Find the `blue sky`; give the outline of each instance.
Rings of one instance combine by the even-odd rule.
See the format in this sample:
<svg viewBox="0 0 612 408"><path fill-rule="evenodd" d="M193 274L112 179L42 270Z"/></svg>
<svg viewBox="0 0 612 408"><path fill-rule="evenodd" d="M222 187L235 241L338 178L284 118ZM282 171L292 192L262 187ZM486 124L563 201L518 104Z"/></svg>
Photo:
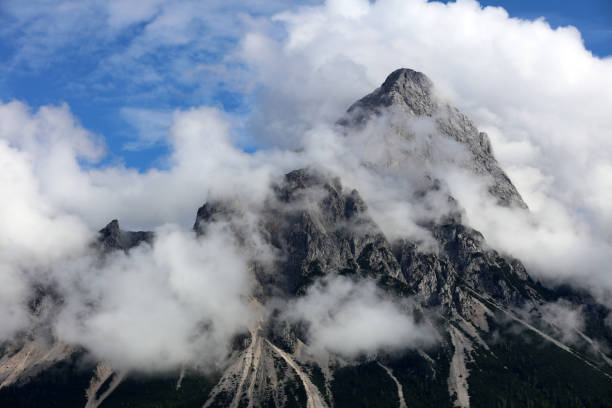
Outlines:
<svg viewBox="0 0 612 408"><path fill-rule="evenodd" d="M174 110L203 105L217 106L239 118L247 117L252 108L252 96L258 87L250 81L249 68L231 55L246 31L262 28L282 38L284 30L268 17L276 13L302 5L319 4L315 1L292 2L290 7L283 1L214 2L186 3L185 7L168 7L154 0L140 2L137 8L125 6L119 2L31 1L7 0L0 4L0 99L5 102L15 99L25 102L34 109L42 105L66 103L84 127L104 137L109 154L102 163L121 163L144 170L152 166L163 166L162 160L168 149L164 138ZM587 49L602 58L612 54L612 6L607 0L594 0L575 2L544 1L482 0L481 5L503 6L514 17L532 19L543 17L554 27L574 24L581 32ZM254 148L248 142L248 130L242 129L245 149Z"/></svg>

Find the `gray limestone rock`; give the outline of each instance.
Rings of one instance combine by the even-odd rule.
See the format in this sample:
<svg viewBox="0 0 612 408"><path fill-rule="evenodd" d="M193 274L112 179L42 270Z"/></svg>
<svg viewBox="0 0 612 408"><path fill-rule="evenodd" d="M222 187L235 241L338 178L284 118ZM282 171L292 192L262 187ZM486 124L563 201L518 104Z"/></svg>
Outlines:
<svg viewBox="0 0 612 408"><path fill-rule="evenodd" d="M253 268L264 294L300 295L316 278L332 273L338 273L378 277L385 275L403 281L399 265L393 254L389 243L367 213L367 207L357 191L344 189L338 178L331 177L312 169L299 169L286 174L272 188L272 193L258 215L260 222L259 233L278 255L274 264L265 269L255 262ZM205 231L210 223L230 220L239 214L231 202L214 201L205 204L199 209L194 229L199 232ZM239 242L242 234L239 227L234 229Z"/></svg>
<svg viewBox="0 0 612 408"><path fill-rule="evenodd" d="M114 219L105 227L99 231L98 241L97 243L103 251L120 250L126 251L139 245L143 242L151 244L154 238L154 233L149 231L125 231L120 229L118 220Z"/></svg>
<svg viewBox="0 0 612 408"><path fill-rule="evenodd" d="M356 102L350 106L347 112L347 117L341 119L339 124L348 125L362 125L373 115L382 115L389 107L399 107L407 114L417 116L432 116L439 110L439 103L434 94L434 87L432 82L425 74L409 69L398 69L391 73L380 87Z"/></svg>
<svg viewBox="0 0 612 408"><path fill-rule="evenodd" d="M351 132L362 127L371 119L389 113L405 115L409 117L429 117L435 121L438 132L443 136L458 143L465 148L471 158L462 164L477 175L491 178L489 192L501 205L518 207L526 209L527 207L517 190L496 160L487 134L479 131L471 120L459 110L437 96L432 82L425 74L409 69L402 68L391 73L380 87L350 106L344 118L340 119L338 123L349 138Z"/></svg>

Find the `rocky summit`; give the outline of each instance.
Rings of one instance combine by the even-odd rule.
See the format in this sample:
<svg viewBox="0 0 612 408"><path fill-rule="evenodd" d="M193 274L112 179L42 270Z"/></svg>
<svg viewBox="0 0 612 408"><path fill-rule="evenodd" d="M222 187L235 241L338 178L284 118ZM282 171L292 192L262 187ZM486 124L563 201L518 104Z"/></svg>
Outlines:
<svg viewBox="0 0 612 408"><path fill-rule="evenodd" d="M460 202L447 192L440 194L452 210L420 225L435 241L435 249L407 237L387 237L375 221L359 191L323 169L301 168L277 177L266 200L247 216L256 218L256 223L245 222L246 214L239 201L220 197L198 208L193 230L198 237L216 233L219 225L227 226L246 253L256 253L249 228L256 228L258 236L275 256L263 259L253 254L249 267L254 283L249 302L255 310L269 310L250 328L234 338L224 365L213 372L185 365L182 370L162 374L139 374L117 370L107 362L88 359L86 349L53 341L42 342L30 335L24 335L19 342L3 345L0 363L0 406L117 407L574 407L612 406L612 332L603 320L610 311L588 295L565 287L548 287L535 280L521 261L490 247L483 235L465 222ZM405 304L419 324L433 328L437 340L429 344L351 355L330 352L324 359L310 352L312 334L303 322L288 320L276 304L303 298L316 283L337 275L357 284L373 283L384 294ZM528 207L495 158L488 136L478 130L470 119L439 96L427 75L406 68L393 71L379 88L351 105L337 124L347 139L373 121L388 114L409 118L430 118L441 136L462 146L469 156L460 165L471 173L490 181L488 192L499 204L528 212ZM105 227L92 247L101 257L155 242L154 233L122 231L116 219ZM543 317L542 306L559 300L584 311L587 324L570 343L560 328ZM415 200L423 200L442 189L440 182L431 178ZM39 289L31 304L38 304L53 292Z"/></svg>

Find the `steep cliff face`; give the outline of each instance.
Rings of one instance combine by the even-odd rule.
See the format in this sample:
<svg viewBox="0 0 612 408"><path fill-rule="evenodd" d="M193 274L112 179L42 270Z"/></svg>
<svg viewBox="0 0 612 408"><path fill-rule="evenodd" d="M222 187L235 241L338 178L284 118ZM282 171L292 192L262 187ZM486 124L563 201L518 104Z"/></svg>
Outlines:
<svg viewBox="0 0 612 408"><path fill-rule="evenodd" d="M566 345L549 322L533 319L542 303L563 298L577 307L588 298L575 292L546 289L532 279L521 262L488 246L485 237L463 221L461 203L446 193L439 195L450 203L448 214L422 223L437 245L425 247L407 237L390 240L376 224L359 192L336 177L311 167L279 175L265 201L250 209L234 198L211 200L198 209L193 229L197 235L214 234L220 224L228 228L247 254L256 254L255 245L267 247L266 259L253 255L249 266L255 282L249 302L260 318L247 331L235 337L225 366L220 372L204 374L191 367L161 376L135 376L115 371L106 362L76 364L86 351L55 343L26 342L17 347L4 347L0 367L0 406L35 406L52 394L69 406L151 406L312 407L377 406L381 407L602 406L612 406L612 371L605 344L611 345L612 335L602 322L607 310L590 299L587 306L593 323L581 336L582 344ZM311 354L309 325L285 319L277 304L304 297L317 281L340 275L359 285L372 283L392 299L412 298L411 309L420 321L436 329L436 344L390 352L382 350L350 356L329 353L325 358ZM502 205L527 209L521 196L495 160L488 138L464 115L437 97L432 82L422 73L402 68L393 72L379 88L351 106L339 125L347 137L367 126L368 122L389 114L431 118L442 136L462 145L471 158L461 166L479 176L489 177L489 192ZM96 246L102 257L115 250L128 251L144 242L155 245L154 233L122 231L116 220L101 230ZM422 200L432 191L439 192L441 183L424 173ZM396 137L410 137L411 129L393 129ZM53 369L58 381L48 381ZM603 346L593 351L598 341Z"/></svg>

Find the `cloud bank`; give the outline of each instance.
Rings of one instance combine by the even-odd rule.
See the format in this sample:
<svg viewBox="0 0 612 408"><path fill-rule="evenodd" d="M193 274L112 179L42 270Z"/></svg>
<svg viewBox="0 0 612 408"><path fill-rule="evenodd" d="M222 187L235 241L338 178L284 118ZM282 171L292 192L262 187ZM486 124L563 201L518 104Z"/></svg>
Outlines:
<svg viewBox="0 0 612 408"><path fill-rule="evenodd" d="M117 252L108 257L101 266L96 258L84 258L60 263L54 272L60 293L67 295L55 322L54 333L61 341L84 346L97 358L109 361L118 369L160 370L177 368L186 363L208 370L220 368L229 352L233 335L247 331L255 316L248 303L252 283L246 258L238 251L228 230L217 224L205 237L195 239L192 232L187 233L174 226L165 226L158 231L153 246L142 245L129 253Z"/></svg>

